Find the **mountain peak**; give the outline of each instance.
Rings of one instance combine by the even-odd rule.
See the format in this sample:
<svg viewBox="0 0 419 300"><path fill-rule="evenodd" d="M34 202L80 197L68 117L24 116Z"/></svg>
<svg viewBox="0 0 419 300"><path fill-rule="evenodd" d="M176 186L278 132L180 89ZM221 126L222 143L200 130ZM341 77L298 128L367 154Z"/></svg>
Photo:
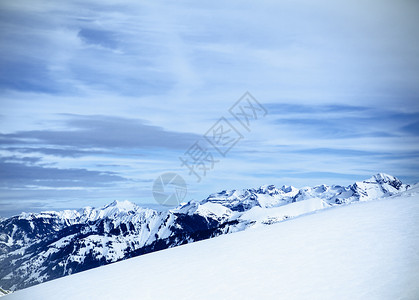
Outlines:
<svg viewBox="0 0 419 300"><path fill-rule="evenodd" d="M33 213L7 219L0 223L0 286L13 290L19 289L96 266L110 263L130 257L176 246L228 233L241 231L254 226L262 226L271 224L329 207L359 201L366 201L394 195L406 191L410 186L401 183L396 177L383 173L378 173L369 179L346 186L334 185L330 186L320 185L298 189L291 186L284 186L277 188L273 185L266 185L259 188L224 191L211 195L206 199L199 202L191 201L174 209L163 212L140 207L129 201L114 201L100 208L87 207L78 211L70 211ZM17 266L16 272L10 269L11 262ZM412 196L417 192L411 191Z"/></svg>
<svg viewBox="0 0 419 300"><path fill-rule="evenodd" d="M401 181L397 178L391 175L384 173L377 173L368 180L365 182L377 182L378 184L385 185L387 184L395 188L396 189L398 189L403 185Z"/></svg>
<svg viewBox="0 0 419 300"><path fill-rule="evenodd" d="M104 207L104 209L111 208L117 208L122 211L126 211L135 210L138 206L135 204L127 200L120 201L118 200L114 200L114 201Z"/></svg>
<svg viewBox="0 0 419 300"><path fill-rule="evenodd" d="M137 205L127 200L122 201L114 200L114 201L107 205L101 208L97 209L93 209L89 214L89 218L97 219L98 218L115 217L118 215L134 214L139 208Z"/></svg>
<svg viewBox="0 0 419 300"><path fill-rule="evenodd" d="M384 173L377 173L371 178L373 178L378 182L389 182L393 181L398 180L397 178L391 175Z"/></svg>

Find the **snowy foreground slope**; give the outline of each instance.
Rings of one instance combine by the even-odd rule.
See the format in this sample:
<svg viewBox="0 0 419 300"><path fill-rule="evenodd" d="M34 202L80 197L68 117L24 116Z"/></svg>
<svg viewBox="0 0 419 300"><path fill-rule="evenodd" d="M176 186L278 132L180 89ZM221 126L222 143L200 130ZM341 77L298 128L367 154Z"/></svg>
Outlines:
<svg viewBox="0 0 419 300"><path fill-rule="evenodd" d="M397 195L367 202L358 202L345 206L337 206L268 226L253 227L244 231L148 254L44 283L5 296L4 300L23 299L154 299L327 299L419 299L419 185Z"/></svg>

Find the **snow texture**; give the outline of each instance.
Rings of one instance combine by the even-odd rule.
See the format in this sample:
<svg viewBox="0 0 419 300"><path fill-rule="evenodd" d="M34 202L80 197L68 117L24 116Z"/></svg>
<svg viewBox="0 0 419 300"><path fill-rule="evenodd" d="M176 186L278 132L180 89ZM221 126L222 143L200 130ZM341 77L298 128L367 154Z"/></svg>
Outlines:
<svg viewBox="0 0 419 300"><path fill-rule="evenodd" d="M419 186L415 186L407 191L374 201L359 202L343 206L335 206L269 226L252 227L248 230L148 254L44 283L5 296L4 300L101 299L201 299L367 299L419 299ZM294 203L295 209L307 210L307 205L316 208L326 205L318 199L314 199L305 205ZM291 215L293 209L285 211Z"/></svg>

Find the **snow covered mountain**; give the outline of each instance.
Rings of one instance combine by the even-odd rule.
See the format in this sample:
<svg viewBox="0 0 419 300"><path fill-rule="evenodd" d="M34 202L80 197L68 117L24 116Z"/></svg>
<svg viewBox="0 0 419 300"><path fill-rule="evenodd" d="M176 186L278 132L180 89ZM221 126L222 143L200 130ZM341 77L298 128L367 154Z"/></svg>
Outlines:
<svg viewBox="0 0 419 300"><path fill-rule="evenodd" d="M406 191L374 201L357 202L353 205L339 206L270 226L262 226L258 228L160 251L83 272L37 285L5 296L5 300L49 300L58 299L63 300L148 299L152 300L169 299L195 300L224 299L319 299L324 300L347 299L390 300L397 299L416 300L419 295L419 258L417 248L419 241L419 184Z"/></svg>
<svg viewBox="0 0 419 300"><path fill-rule="evenodd" d="M1 288L0 289L0 297L6 295L10 293L10 292Z"/></svg>
<svg viewBox="0 0 419 300"><path fill-rule="evenodd" d="M0 287L9 290L19 290L46 281L140 255L249 228L280 222L285 219L333 206L390 196L406 191L409 187L393 176L380 173L367 180L345 187L337 185L329 186L323 185L299 189L289 186L276 187L271 185L253 189L225 191L211 195L201 202L189 202L169 211L161 212L140 207L127 201L116 201L102 208L87 207L78 211L67 210L59 212L25 213L0 222Z"/></svg>

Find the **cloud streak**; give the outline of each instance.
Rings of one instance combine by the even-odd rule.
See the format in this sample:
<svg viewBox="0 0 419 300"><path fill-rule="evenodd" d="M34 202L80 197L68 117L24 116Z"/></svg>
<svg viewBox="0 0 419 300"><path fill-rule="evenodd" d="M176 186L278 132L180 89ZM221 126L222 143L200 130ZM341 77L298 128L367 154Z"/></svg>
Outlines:
<svg viewBox="0 0 419 300"><path fill-rule="evenodd" d="M62 169L32 165L27 165L22 163L10 162L8 158L0 160L0 179L2 188L23 188L28 186L35 187L53 187L57 188L84 187L96 187L105 186L113 183L128 180L120 176L118 176L112 172L103 172L91 171L84 169Z"/></svg>
<svg viewBox="0 0 419 300"><path fill-rule="evenodd" d="M160 127L146 124L143 121L131 119L126 119L108 116L68 116L65 122L66 130L45 130L25 131L0 135L0 142L5 145L28 144L49 145L71 147L78 149L81 148L97 148L110 149L121 148L148 149L152 148L183 149L199 137L198 135L190 133L181 133L166 130ZM65 148L55 152L59 154L67 153ZM82 151L76 150L73 154L82 154ZM40 150L45 153L48 150L44 148ZM30 147L24 150L29 151Z"/></svg>

